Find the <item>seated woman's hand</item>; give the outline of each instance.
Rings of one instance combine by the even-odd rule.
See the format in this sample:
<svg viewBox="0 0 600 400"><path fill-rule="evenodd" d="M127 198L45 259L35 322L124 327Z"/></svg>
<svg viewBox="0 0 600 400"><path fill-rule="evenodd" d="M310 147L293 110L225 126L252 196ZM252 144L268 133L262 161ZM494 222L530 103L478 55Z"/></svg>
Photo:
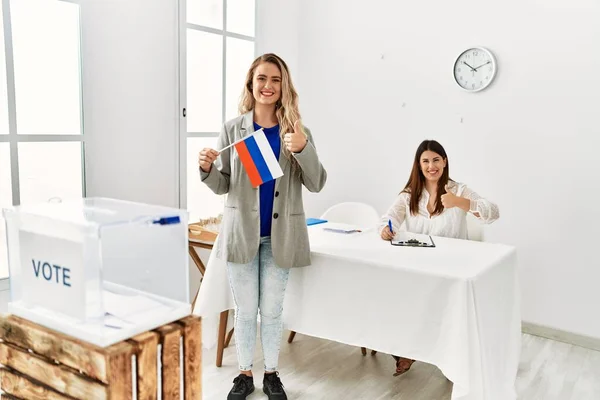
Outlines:
<svg viewBox="0 0 600 400"><path fill-rule="evenodd" d="M389 226L385 226L383 230L381 232L381 238L384 240L392 240L394 236L394 235L390 230Z"/></svg>

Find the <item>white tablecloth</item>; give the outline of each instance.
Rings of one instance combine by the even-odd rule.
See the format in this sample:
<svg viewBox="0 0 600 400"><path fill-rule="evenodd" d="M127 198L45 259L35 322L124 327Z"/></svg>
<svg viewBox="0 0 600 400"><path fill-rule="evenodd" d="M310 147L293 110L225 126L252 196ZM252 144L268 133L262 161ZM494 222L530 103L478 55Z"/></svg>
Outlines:
<svg viewBox="0 0 600 400"><path fill-rule="evenodd" d="M398 247L380 239L374 231L348 235L323 231L323 224L309 227L312 256L312 266L291 270L284 307L284 321L286 328L300 333L415 359L436 365L454 384L452 399L471 400L516 400L515 383L520 355L521 324L515 248L504 245L434 237L437 248L418 248ZM207 325L210 320L216 325L216 314L234 307L224 262L211 254L194 313L203 316ZM205 331L205 347L214 345L217 336Z"/></svg>

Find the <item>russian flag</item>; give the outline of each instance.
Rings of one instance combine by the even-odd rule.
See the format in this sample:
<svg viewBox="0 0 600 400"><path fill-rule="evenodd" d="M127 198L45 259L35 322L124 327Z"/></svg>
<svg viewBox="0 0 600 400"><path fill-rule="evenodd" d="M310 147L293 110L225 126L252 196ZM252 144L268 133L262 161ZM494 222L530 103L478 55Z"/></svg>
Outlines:
<svg viewBox="0 0 600 400"><path fill-rule="evenodd" d="M253 187L257 187L264 183L282 176L283 172L267 139L262 128L244 139L234 144L243 165L249 177L251 183Z"/></svg>

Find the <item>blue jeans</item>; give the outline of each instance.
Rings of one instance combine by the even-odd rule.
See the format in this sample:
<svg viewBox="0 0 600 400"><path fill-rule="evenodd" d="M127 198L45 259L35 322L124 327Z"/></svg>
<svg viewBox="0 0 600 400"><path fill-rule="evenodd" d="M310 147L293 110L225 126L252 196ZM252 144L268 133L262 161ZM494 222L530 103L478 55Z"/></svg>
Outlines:
<svg viewBox="0 0 600 400"><path fill-rule="evenodd" d="M282 313L284 297L289 274L289 269L278 267L273 260L271 241L270 237L261 237L259 250L253 261L247 264L227 263L228 275L235 303L235 338L239 367L243 371L252 370L257 331L257 316L260 309L261 325L261 339L265 368L265 372L273 372L278 370L278 363L283 327Z"/></svg>

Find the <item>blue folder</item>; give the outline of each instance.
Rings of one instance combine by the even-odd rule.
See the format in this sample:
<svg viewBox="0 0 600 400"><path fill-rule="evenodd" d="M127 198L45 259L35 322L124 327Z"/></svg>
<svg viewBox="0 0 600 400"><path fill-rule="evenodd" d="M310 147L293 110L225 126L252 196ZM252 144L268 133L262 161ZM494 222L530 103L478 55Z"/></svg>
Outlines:
<svg viewBox="0 0 600 400"><path fill-rule="evenodd" d="M315 218L308 218L307 217L306 222L308 226L324 223L329 222L326 220Z"/></svg>

